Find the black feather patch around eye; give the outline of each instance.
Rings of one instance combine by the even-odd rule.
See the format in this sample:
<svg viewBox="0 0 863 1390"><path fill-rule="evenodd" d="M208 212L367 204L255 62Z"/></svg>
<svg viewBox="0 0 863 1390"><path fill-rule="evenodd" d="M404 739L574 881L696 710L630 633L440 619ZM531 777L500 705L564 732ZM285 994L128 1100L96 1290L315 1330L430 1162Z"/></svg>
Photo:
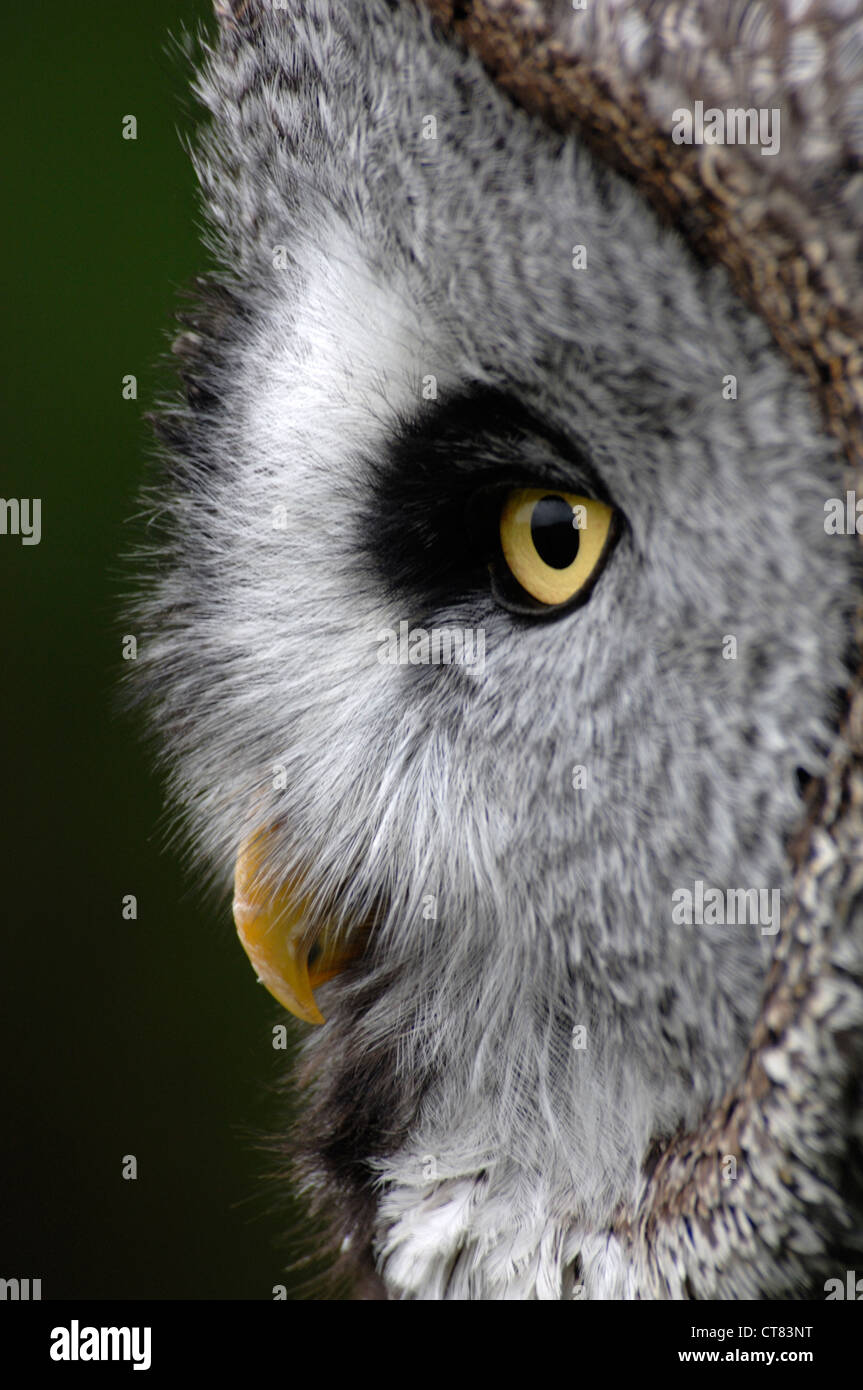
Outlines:
<svg viewBox="0 0 863 1390"><path fill-rule="evenodd" d="M512 394L482 386L447 402L431 402L399 427L383 455L372 462L373 485L368 507L360 517L360 544L387 590L423 612L435 612L465 601L487 598L491 591L489 570L500 550L498 527L502 503L510 489L528 486L583 493L611 503L598 476L573 443L536 416ZM519 611L525 614L542 611L525 605Z"/></svg>

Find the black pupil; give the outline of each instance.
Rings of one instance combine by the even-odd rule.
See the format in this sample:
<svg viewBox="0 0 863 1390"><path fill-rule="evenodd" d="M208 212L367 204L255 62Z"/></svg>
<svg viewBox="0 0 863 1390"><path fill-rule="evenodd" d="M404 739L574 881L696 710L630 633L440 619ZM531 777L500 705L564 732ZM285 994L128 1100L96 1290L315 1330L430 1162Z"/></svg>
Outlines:
<svg viewBox="0 0 863 1390"><path fill-rule="evenodd" d="M547 495L536 503L531 518L531 537L536 550L543 562L550 567L557 569L567 568L575 559L578 553L580 541L580 532L574 524L573 507L558 495Z"/></svg>

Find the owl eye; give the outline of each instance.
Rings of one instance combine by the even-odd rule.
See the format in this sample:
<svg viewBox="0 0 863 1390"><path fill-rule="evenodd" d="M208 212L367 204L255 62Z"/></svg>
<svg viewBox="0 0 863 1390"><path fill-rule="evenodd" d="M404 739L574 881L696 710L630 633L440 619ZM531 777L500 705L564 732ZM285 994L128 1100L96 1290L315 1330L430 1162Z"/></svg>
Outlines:
<svg viewBox="0 0 863 1390"><path fill-rule="evenodd" d="M609 553L616 529L614 509L602 502L581 495L547 489L519 488L506 493L500 512L499 531L502 552L506 567L525 597L546 608L557 608L589 593Z"/></svg>

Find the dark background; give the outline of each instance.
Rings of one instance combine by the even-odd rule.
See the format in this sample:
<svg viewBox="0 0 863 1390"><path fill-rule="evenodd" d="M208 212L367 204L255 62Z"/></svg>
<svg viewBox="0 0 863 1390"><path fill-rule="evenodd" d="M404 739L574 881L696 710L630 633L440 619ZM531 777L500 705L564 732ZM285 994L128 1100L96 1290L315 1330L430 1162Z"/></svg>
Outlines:
<svg viewBox="0 0 863 1390"><path fill-rule="evenodd" d="M161 789L136 721L120 711L123 553L131 546L136 494L153 447L145 415L172 380L165 363L178 291L205 268L192 170L180 140L195 128L187 64L171 37L211 19L208 0L93 0L83 8L58 0L7 5L3 19L3 334L0 496L42 498L42 541L37 547L0 535L2 806L2 962L0 968L3 1116L0 1167L0 1278L42 1278L42 1298L271 1298L274 1284L287 1283L290 1297L310 1297L307 1274L285 1273L300 1251L290 1231L306 1225L286 1204L265 1144L286 1118L275 1084L287 1061L271 1044L279 1009L257 984L235 937L228 900L212 903L168 836ZM122 376L137 375L138 400L122 399ZM122 920L125 894L138 896L138 921ZM125 1154L138 1157L137 1181L121 1177ZM122 118L137 116L137 141L122 139Z"/></svg>

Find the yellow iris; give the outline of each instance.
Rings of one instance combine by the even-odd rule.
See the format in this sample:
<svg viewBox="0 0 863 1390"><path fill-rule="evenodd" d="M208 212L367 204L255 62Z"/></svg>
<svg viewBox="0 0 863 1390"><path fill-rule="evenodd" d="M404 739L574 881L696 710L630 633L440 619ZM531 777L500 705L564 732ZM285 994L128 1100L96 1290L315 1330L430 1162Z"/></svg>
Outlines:
<svg viewBox="0 0 863 1390"><path fill-rule="evenodd" d="M551 489L524 488L511 491L506 498L500 514L500 537L504 558L517 583L534 599L549 606L558 606L573 599L595 574L607 548L614 513L611 507L594 499Z"/></svg>

